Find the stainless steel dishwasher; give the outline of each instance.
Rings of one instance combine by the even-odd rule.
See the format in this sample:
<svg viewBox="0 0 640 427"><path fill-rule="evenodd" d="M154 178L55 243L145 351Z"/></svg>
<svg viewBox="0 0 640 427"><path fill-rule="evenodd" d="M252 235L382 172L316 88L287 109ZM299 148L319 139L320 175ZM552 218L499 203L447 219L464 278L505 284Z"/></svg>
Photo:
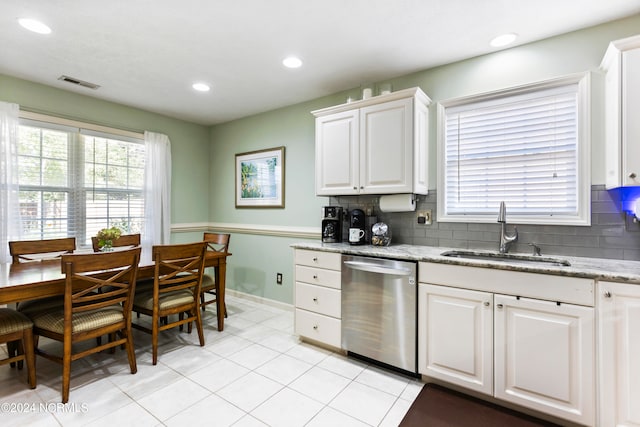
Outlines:
<svg viewBox="0 0 640 427"><path fill-rule="evenodd" d="M370 257L342 255L342 348L354 355L359 355L414 374L417 374L417 302L416 263Z"/></svg>

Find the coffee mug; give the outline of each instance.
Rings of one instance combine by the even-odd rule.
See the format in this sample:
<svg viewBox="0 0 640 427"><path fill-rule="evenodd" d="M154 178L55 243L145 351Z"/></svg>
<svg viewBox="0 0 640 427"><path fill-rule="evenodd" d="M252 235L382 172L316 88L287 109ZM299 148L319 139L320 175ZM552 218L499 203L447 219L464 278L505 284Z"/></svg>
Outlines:
<svg viewBox="0 0 640 427"><path fill-rule="evenodd" d="M357 228L350 228L349 231L349 241L352 242L359 242L361 238L363 238L365 234L365 231L361 229Z"/></svg>

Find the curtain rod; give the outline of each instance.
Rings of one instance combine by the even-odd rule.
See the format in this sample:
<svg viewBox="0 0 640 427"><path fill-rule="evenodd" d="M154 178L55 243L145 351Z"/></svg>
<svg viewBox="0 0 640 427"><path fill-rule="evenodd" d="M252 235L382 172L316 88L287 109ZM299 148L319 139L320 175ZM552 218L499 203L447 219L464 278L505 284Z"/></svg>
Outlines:
<svg viewBox="0 0 640 427"><path fill-rule="evenodd" d="M144 139L144 131L119 128L95 123L87 122L75 119L27 108L20 107L20 111L19 116L22 118L58 124L74 127L128 137L136 139Z"/></svg>

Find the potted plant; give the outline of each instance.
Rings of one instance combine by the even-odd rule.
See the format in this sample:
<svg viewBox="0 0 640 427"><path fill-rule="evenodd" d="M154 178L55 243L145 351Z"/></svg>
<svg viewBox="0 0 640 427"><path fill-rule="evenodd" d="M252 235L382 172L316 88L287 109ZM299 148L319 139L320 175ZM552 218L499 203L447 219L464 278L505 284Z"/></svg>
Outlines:
<svg viewBox="0 0 640 427"><path fill-rule="evenodd" d="M112 227L110 228L106 228L99 230L96 236L98 240L98 245L102 251L111 251L113 247L113 242L118 239L121 235L121 230L116 227Z"/></svg>

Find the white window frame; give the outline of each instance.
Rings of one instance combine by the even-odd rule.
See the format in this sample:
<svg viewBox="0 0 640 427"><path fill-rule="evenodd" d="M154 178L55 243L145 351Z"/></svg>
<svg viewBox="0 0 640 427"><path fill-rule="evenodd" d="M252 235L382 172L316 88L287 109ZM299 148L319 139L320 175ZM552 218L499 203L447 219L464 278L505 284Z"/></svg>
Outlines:
<svg viewBox="0 0 640 427"><path fill-rule="evenodd" d="M497 221L499 204L494 212L485 214L451 214L447 212L445 187L446 183L445 179L446 175L445 166L446 109L463 105L482 102L574 84L578 84L577 95L577 118L578 122L577 135L577 205L578 211L576 215L510 215L507 202L507 219L509 223L525 224L589 226L591 222L590 202L591 192L590 186L591 182L590 93L591 80L590 73L582 73L555 79L482 94L442 101L437 104L437 166L438 170L437 191L437 217L439 222L465 222L492 223Z"/></svg>
<svg viewBox="0 0 640 427"><path fill-rule="evenodd" d="M139 144L145 146L144 134L130 131L93 124L26 111L20 111L20 124L51 129L59 129L70 133L72 137L69 155L69 171L71 182L69 182L68 187L53 189L68 192L68 217L75 222L75 236L69 237L76 237L78 247L90 247L90 236L85 235L86 219L85 193L91 190L80 186L73 181L84 173L78 158L80 141L81 136L108 138ZM27 186L22 188L40 191L42 187L38 186ZM146 194L144 188L138 191L142 195ZM104 190L108 193L116 190ZM144 223L144 214L140 219Z"/></svg>

